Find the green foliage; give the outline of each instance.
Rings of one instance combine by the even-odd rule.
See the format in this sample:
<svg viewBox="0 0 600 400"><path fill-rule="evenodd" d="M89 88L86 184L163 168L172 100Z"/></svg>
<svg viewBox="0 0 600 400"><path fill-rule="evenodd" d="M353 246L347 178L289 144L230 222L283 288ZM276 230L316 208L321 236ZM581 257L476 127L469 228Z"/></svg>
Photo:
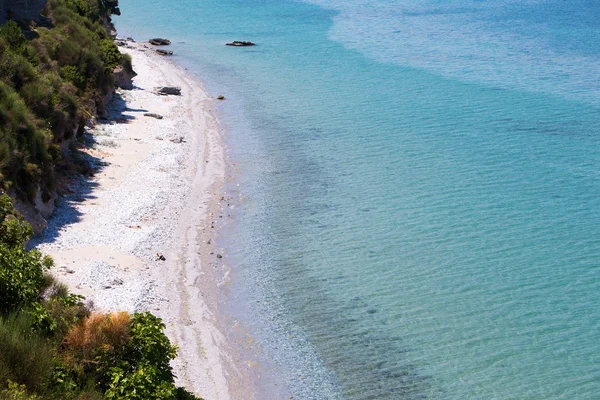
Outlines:
<svg viewBox="0 0 600 400"><path fill-rule="evenodd" d="M13 208L13 200L7 195L0 195L0 244L3 244L9 247L22 247L26 241L28 241L32 233L31 227L17 211Z"/></svg>
<svg viewBox="0 0 600 400"><path fill-rule="evenodd" d="M164 333L165 326L160 319L150 313L134 313L131 323L131 341L136 353L136 359L142 361L146 361L157 368L157 372L162 379L169 380L173 379L172 369L169 363L176 355L177 348L170 344L169 340Z"/></svg>
<svg viewBox="0 0 600 400"><path fill-rule="evenodd" d="M31 395L27 393L25 385L20 385L9 380L8 379L6 389L0 391L0 400L37 400L41 398L35 394Z"/></svg>
<svg viewBox="0 0 600 400"><path fill-rule="evenodd" d="M123 54L121 60L121 64L125 70L126 71L129 73L133 73L132 60L131 56L128 54Z"/></svg>
<svg viewBox="0 0 600 400"><path fill-rule="evenodd" d="M79 72L77 67L72 65L68 65L60 68L60 75L63 79L72 83L73 85L82 90L85 88L85 83L86 83L85 79Z"/></svg>
<svg viewBox="0 0 600 400"><path fill-rule="evenodd" d="M34 302L29 305L25 312L30 316L31 322L31 328L42 333L48 337L64 337L69 329L83 318L88 315L88 311L82 301L84 297L73 294L61 295L50 298L43 302Z"/></svg>
<svg viewBox="0 0 600 400"><path fill-rule="evenodd" d="M111 71L121 63L122 56L118 49L116 45L112 40L108 39L104 39L100 41L100 47L102 50L102 59L106 68Z"/></svg>
<svg viewBox="0 0 600 400"><path fill-rule="evenodd" d="M1 244L0 247L0 314L5 314L25 305L33 303L39 296L44 280L44 267L41 254L36 250L27 251L21 248L16 248Z"/></svg>
<svg viewBox="0 0 600 400"><path fill-rule="evenodd" d="M125 358L109 370L109 382L105 395L105 399L128 399L133 400L154 399L161 400L198 399L183 388L176 388L173 382L174 376L169 362L176 357L176 346L171 345L169 340L164 333L165 327L160 318L148 313L135 313L131 322L131 340L132 352L129 358Z"/></svg>
<svg viewBox="0 0 600 400"><path fill-rule="evenodd" d="M36 301L44 284L44 273L51 265L51 259L43 258L40 252L36 250L25 251L24 244L28 239L31 233L31 227L14 209L10 198L5 194L0 196L0 314L6 315L17 308L30 304Z"/></svg>
<svg viewBox="0 0 600 400"><path fill-rule="evenodd" d="M53 345L40 334L31 330L31 319L25 313L18 313L0 319L0 389L9 380L26 386L29 391L35 393L47 393L51 381L57 353Z"/></svg>
<svg viewBox="0 0 600 400"><path fill-rule="evenodd" d="M105 399L110 400L125 399L136 400L155 399L160 400L175 399L175 388L173 384L162 379L157 367L147 362L137 364L136 368L131 371L118 367L111 368L111 379L109 387L105 394Z"/></svg>
<svg viewBox="0 0 600 400"><path fill-rule="evenodd" d="M4 25L0 27L0 37L3 38L8 45L11 50L18 52L22 51L27 41L21 30L15 21L9 21Z"/></svg>
<svg viewBox="0 0 600 400"><path fill-rule="evenodd" d="M112 70L122 61L122 57L104 25L110 21L110 14L118 10L118 2L105 0L51 0L48 5L49 15L55 24L52 28L40 27L36 28L37 38L28 42L16 23L11 21L0 27L0 189L15 188L20 197L32 200L39 188L44 192L50 192L54 186L55 164L61 161L61 154L53 149L63 141L72 137L97 110L101 110L103 97L113 88Z"/></svg>

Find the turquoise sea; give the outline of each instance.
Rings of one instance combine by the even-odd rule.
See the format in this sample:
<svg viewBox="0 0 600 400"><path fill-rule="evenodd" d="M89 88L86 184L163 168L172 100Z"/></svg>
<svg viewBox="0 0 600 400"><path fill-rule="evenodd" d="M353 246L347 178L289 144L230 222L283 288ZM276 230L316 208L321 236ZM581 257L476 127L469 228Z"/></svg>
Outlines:
<svg viewBox="0 0 600 400"><path fill-rule="evenodd" d="M239 200L228 234L222 241L225 262L233 267L233 282L227 293L230 313L244 322L262 349L267 378L261 383L262 399L278 398L283 393L298 399L598 399L600 391L600 3L587 0L309 0L120 0L122 16L115 20L120 34L140 41L159 36L173 40L174 60L198 76L211 94L228 97L216 109L226 134L233 175L231 191ZM232 48L223 44L233 40L252 40L257 47Z"/></svg>

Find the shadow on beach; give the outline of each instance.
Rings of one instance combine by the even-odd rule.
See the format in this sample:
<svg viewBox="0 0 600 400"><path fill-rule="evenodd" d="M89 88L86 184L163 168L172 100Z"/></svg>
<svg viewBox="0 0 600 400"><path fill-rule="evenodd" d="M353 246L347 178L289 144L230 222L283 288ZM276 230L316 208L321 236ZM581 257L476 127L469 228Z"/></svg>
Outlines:
<svg viewBox="0 0 600 400"><path fill-rule="evenodd" d="M33 237L27 247L32 248L43 243L51 243L55 241L64 227L79 222L83 214L77 207L87 202L92 202L97 198L94 193L99 184L95 178L96 174L102 173L109 164L99 153L101 153L100 147L112 147L117 146L110 136L102 136L103 128L115 124L128 123L137 118L124 112L148 112L144 109L130 109L120 93L115 93L106 109L103 117L98 119L92 129L88 129L77 139L76 149L71 155L69 159L62 162L57 169L60 175L58 179L58 190L61 194L56 200L56 207L52 215L48 220L48 225L40 234Z"/></svg>

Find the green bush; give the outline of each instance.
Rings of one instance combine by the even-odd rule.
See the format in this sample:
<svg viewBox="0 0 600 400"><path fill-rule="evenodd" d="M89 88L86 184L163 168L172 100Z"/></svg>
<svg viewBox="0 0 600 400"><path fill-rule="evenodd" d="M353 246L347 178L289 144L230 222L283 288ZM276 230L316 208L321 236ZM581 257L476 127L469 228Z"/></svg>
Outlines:
<svg viewBox="0 0 600 400"><path fill-rule="evenodd" d="M100 47L102 51L102 59L104 63L105 67L110 73L117 66L121 63L122 56L113 40L109 39L104 39L100 41Z"/></svg>
<svg viewBox="0 0 600 400"><path fill-rule="evenodd" d="M0 37L4 39L8 45L10 49L16 52L21 52L23 49L27 41L21 30L15 21L9 21L0 27Z"/></svg>
<svg viewBox="0 0 600 400"><path fill-rule="evenodd" d="M31 393L46 393L53 380L53 373L57 352L53 345L40 334L31 329L31 319L25 313L18 313L0 319L0 389L8 380L26 386Z"/></svg>
<svg viewBox="0 0 600 400"><path fill-rule="evenodd" d="M2 244L0 247L0 314L5 314L25 305L33 303L38 298L44 282L44 272L47 268L42 259L41 253L36 250L27 251L21 248L15 248Z"/></svg>
<svg viewBox="0 0 600 400"><path fill-rule="evenodd" d="M125 70L126 71L129 73L133 73L134 72L132 64L132 59L130 55L128 54L123 54L121 60L121 64Z"/></svg>
<svg viewBox="0 0 600 400"><path fill-rule="evenodd" d="M42 257L41 253L36 250L25 251L24 244L31 234L31 227L13 208L11 199L6 195L0 195L0 314L6 315L18 308L35 302L39 296L44 284L44 273L52 264L51 259Z"/></svg>
<svg viewBox="0 0 600 400"><path fill-rule="evenodd" d="M35 394L31 395L27 393L25 385L20 385L9 380L8 380L6 389L0 391L0 400L37 400L41 398Z"/></svg>
<svg viewBox="0 0 600 400"><path fill-rule="evenodd" d="M82 90L85 88L85 79L79 72L77 67L73 65L69 65L61 68L60 70L60 74L63 79L72 83L78 88Z"/></svg>
<svg viewBox="0 0 600 400"><path fill-rule="evenodd" d="M171 344L164 332L165 327L160 318L148 313L137 313L133 315L130 327L131 331L131 342L132 352L130 357L126 357L109 370L109 383L105 393L105 398L110 400L115 399L143 400L148 399L166 400L189 399L198 399L183 388L176 388L173 382L174 376L169 361L175 358L177 348Z"/></svg>
<svg viewBox="0 0 600 400"><path fill-rule="evenodd" d="M26 241L28 241L32 233L31 227L17 211L13 208L13 200L7 195L0 195L0 243L9 247L22 247Z"/></svg>

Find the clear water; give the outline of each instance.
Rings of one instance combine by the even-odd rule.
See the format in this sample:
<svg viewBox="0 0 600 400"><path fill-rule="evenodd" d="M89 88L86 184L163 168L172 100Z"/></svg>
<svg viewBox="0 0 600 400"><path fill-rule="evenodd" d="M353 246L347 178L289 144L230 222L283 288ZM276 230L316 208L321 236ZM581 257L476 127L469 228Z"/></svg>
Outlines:
<svg viewBox="0 0 600 400"><path fill-rule="evenodd" d="M296 399L595 399L600 391L600 79L600 4L590 1L502 1L314 0L309 3L286 0L215 0L196 1L120 0L123 16L116 21L121 34L143 40L159 35L172 39L177 60L205 81L210 92L228 97L217 109L227 133L241 200L234 231L226 240L227 262L234 265L233 301L273 364L276 377ZM260 46L234 49L223 45L230 40L252 40Z"/></svg>

